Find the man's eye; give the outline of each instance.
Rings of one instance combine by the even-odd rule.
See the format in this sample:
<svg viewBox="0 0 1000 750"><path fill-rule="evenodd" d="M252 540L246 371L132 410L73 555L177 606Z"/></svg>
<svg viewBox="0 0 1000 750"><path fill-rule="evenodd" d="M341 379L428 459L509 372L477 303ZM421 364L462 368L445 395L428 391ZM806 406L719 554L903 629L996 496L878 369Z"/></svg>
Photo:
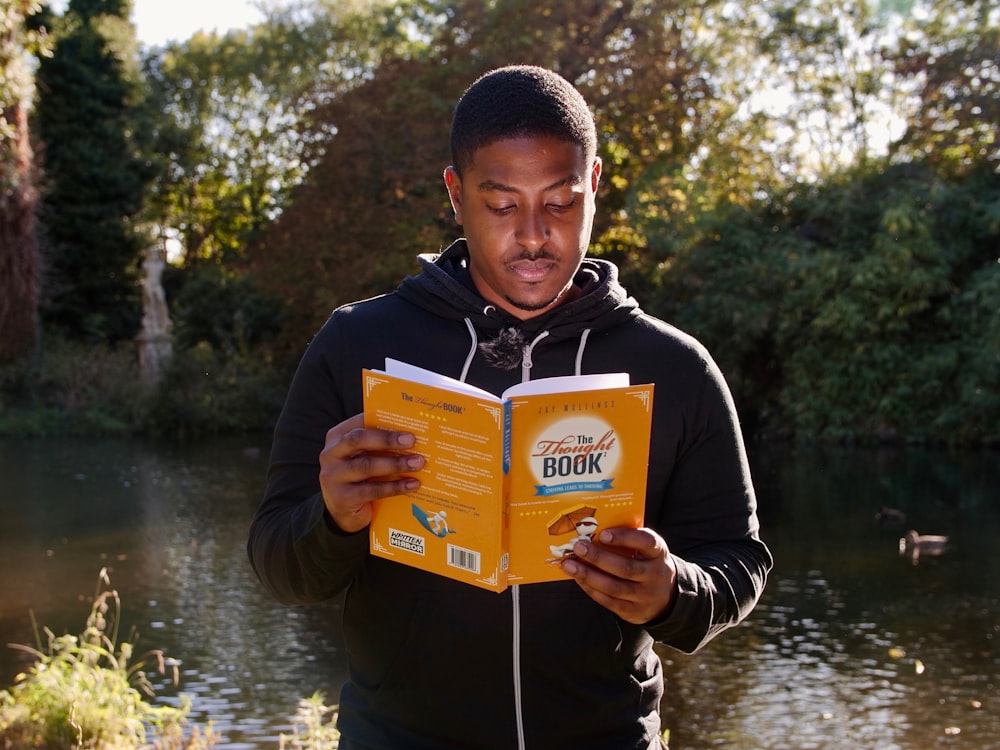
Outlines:
<svg viewBox="0 0 1000 750"><path fill-rule="evenodd" d="M560 211L564 211L569 210L575 206L576 202L575 198L565 203L550 203L549 205L552 210Z"/></svg>
<svg viewBox="0 0 1000 750"><path fill-rule="evenodd" d="M504 215L509 213L514 210L515 206L511 205L495 206L487 204L488 209L492 212L499 215Z"/></svg>

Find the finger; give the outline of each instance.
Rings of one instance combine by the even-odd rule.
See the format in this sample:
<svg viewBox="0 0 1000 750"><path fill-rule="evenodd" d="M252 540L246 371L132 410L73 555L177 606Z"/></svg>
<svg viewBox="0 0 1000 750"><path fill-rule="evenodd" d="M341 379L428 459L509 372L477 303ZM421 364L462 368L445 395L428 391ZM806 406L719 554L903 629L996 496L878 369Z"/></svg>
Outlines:
<svg viewBox="0 0 1000 750"><path fill-rule="evenodd" d="M328 431L323 452L339 457L347 457L363 451L405 451L415 446L415 438L412 433L374 428L364 428L363 422L357 423L358 416L341 423Z"/></svg>
<svg viewBox="0 0 1000 750"><path fill-rule="evenodd" d="M342 508L354 508L369 504L373 501L413 492L421 487L418 479L411 477L401 477L385 480L360 482L343 484L338 487L338 499L337 504Z"/></svg>
<svg viewBox="0 0 1000 750"><path fill-rule="evenodd" d="M648 622L665 609L670 600L670 588L653 575L640 576L641 580L627 580L605 572L580 560L571 561L563 563L563 569L573 577L581 588L589 597L627 622L641 624ZM637 561L633 564L645 566L652 569L656 563L652 561Z"/></svg>
<svg viewBox="0 0 1000 750"><path fill-rule="evenodd" d="M363 413L359 413L345 420L328 430L326 437L326 442L330 442L333 439L338 439L352 430L364 427L365 423Z"/></svg>
<svg viewBox="0 0 1000 750"><path fill-rule="evenodd" d="M401 454L397 453L365 450L351 453L345 456L337 455L341 452L333 448L325 449L320 458L320 472L321 480L326 479L336 482L349 484L358 483L381 483L406 482L413 478L397 476L418 471L424 467L426 460L423 455L414 453ZM383 482L369 482L373 479L383 479Z"/></svg>
<svg viewBox="0 0 1000 750"><path fill-rule="evenodd" d="M636 558L650 559L661 556L667 551L666 543L656 532L648 528L641 528L615 527L602 530L598 537L598 541L607 548L619 550L623 555Z"/></svg>
<svg viewBox="0 0 1000 750"><path fill-rule="evenodd" d="M606 608L624 617L629 610L634 607L633 600L637 593L639 584L616 577L591 566L580 559L569 559L562 563L563 570L574 579L587 595Z"/></svg>
<svg viewBox="0 0 1000 750"><path fill-rule="evenodd" d="M600 544L580 542L574 546L574 556L583 563L578 580L585 580L591 585L599 588L614 596L625 596L632 587L627 585L641 582L649 578L649 560L635 556L635 551L627 548L605 549Z"/></svg>
<svg viewBox="0 0 1000 750"><path fill-rule="evenodd" d="M325 504L335 523L346 532L359 531L370 523L372 515L371 503L379 499L407 494L419 490L420 481L412 476L399 476L395 468L418 468L423 465L423 457L418 455L395 457L375 457L365 454L355 457L347 459L331 459L321 464L320 481Z"/></svg>

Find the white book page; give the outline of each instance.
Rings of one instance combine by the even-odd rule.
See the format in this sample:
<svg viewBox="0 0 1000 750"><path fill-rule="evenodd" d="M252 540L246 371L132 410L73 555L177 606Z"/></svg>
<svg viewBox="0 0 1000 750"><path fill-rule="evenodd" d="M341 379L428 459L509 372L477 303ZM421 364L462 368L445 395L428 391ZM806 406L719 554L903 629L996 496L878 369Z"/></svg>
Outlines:
<svg viewBox="0 0 1000 750"><path fill-rule="evenodd" d="M623 387L630 385L630 377L628 373L603 373L575 376L559 376L539 379L517 384L504 391L504 398L541 394L598 390Z"/></svg>
<svg viewBox="0 0 1000 750"><path fill-rule="evenodd" d="M386 357L385 374L424 384L472 394L499 402L511 397L529 395L606 389L624 387L630 385L629 373L606 373L543 378L514 385L505 391L502 399L485 390L442 374L404 362Z"/></svg>
<svg viewBox="0 0 1000 750"><path fill-rule="evenodd" d="M390 358L386 358L385 370L386 374L423 384L444 388L457 392L463 392L501 402L500 398L485 390L442 374L401 361Z"/></svg>

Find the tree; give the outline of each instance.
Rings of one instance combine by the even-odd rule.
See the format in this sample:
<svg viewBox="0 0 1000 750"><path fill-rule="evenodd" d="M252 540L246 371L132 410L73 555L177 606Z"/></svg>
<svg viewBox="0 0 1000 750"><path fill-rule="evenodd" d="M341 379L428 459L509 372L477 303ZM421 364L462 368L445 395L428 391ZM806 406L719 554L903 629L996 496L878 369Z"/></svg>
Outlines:
<svg viewBox="0 0 1000 750"><path fill-rule="evenodd" d="M997 167L1000 157L1000 11L996 0L972 0L956 3L939 0L915 3L916 10L904 27L898 43L884 52L892 60L900 77L912 82L916 92L914 109L908 120L907 130L895 146L896 157L906 159L928 159L944 170L970 171L985 160Z"/></svg>
<svg viewBox="0 0 1000 750"><path fill-rule="evenodd" d="M615 253L633 267L647 270L644 238L631 228L635 205L648 206L684 181L683 167L703 141L713 114L700 106L711 98L707 63L691 50L693 35L683 19L700 12L694 2L593 2L572 4L553 0L512 0L491 4L464 0L440 5L441 21L425 53L387 55L371 79L316 109L314 119L335 134L305 184L293 193L290 205L249 254L259 282L294 302L295 314L288 319L290 340L303 341L335 304L389 288L415 268L415 255L440 250L457 232L439 174L449 160L447 136L453 105L469 82L491 68L518 60L554 68L581 88L594 107L603 132L603 158L609 164L599 199L603 208L596 230L599 251Z"/></svg>
<svg viewBox="0 0 1000 750"><path fill-rule="evenodd" d="M291 189L300 183L333 133L313 120L315 109L368 80L382 54L407 42L409 32L399 22L418 2L312 0L295 5L267 9L266 20L248 30L233 31L223 35L200 33L186 41L153 51L145 63L151 88L150 107L163 116L150 116L160 162L150 207L150 217L164 235L177 242L184 263L193 266L209 261L223 264L240 259L246 247L282 212Z"/></svg>
<svg viewBox="0 0 1000 750"><path fill-rule="evenodd" d="M72 0L56 31L53 55L40 60L38 75L39 93L35 123L40 141L43 170L41 220L43 232L44 281L43 322L72 337L108 341L132 338L139 326L138 257L147 240L137 224L150 171L138 119L141 95L135 34L129 19L132 0Z"/></svg>
<svg viewBox="0 0 1000 750"><path fill-rule="evenodd" d="M30 54L43 50L44 32L28 29L27 19L41 10L40 5L32 0L0 0L0 361L15 359L30 351L37 338L36 324L37 306L37 242L35 230L36 191L33 155L29 139L28 114L33 94L34 80L28 63Z"/></svg>
<svg viewBox="0 0 1000 750"><path fill-rule="evenodd" d="M666 316L704 341L720 360L742 410L752 425L806 439L843 440L900 439L970 444L997 440L1000 421L1000 328L994 311L1000 303L1000 277L994 251L1000 241L1000 177L986 165L960 178L937 175L932 162L896 164L877 170L855 168L807 189L795 189L776 204L719 212L699 243L679 253L664 285Z"/></svg>

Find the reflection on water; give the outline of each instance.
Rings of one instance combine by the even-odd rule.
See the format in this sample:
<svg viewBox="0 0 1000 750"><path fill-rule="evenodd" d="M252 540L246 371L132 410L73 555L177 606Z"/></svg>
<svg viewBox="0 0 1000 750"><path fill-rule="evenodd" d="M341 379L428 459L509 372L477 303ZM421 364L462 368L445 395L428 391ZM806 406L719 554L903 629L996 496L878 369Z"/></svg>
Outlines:
<svg viewBox="0 0 1000 750"><path fill-rule="evenodd" d="M102 566L110 568L112 585L121 595L126 634L133 625L138 631L138 651L159 648L181 661L179 691L155 676L162 700L176 702L178 691L193 696L193 717L199 724L211 719L230 747L277 747L278 732L288 732L298 699L321 689L334 701L344 673L336 603L306 610L279 608L264 594L250 570L244 549L247 525L260 495L265 468L264 445L230 441L180 446L121 441L0 443L0 476L5 477L0 502L0 546L0 642L32 643L29 609L33 609L38 622L58 632L81 632ZM18 652L2 648L0 652L0 684L7 686L24 664Z"/></svg>
<svg viewBox="0 0 1000 750"><path fill-rule="evenodd" d="M673 749L858 748L921 750L928 748L999 748L1000 618L1000 464L995 453L952 455L931 451L827 451L758 446L751 451L764 529L778 562L761 605L746 624L725 634L693 657L662 649L667 685L663 714ZM161 648L182 662L179 690L159 681L161 700L175 702L179 692L193 696L195 721L212 720L230 748L277 748L278 733L288 731L297 700L320 689L334 702L345 671L337 602L299 610L280 607L263 595L245 559L245 533L264 479L266 444L260 438L182 446L135 441L0 442L0 546L0 643L33 641L29 612L57 632L80 632L103 565L122 597L126 626L137 627L139 650ZM950 534L954 544L946 556L912 565L898 555L897 539L910 525L922 532ZM24 663L17 651L0 648L0 685L9 685ZM885 504L907 514L907 526L879 526L874 511Z"/></svg>

